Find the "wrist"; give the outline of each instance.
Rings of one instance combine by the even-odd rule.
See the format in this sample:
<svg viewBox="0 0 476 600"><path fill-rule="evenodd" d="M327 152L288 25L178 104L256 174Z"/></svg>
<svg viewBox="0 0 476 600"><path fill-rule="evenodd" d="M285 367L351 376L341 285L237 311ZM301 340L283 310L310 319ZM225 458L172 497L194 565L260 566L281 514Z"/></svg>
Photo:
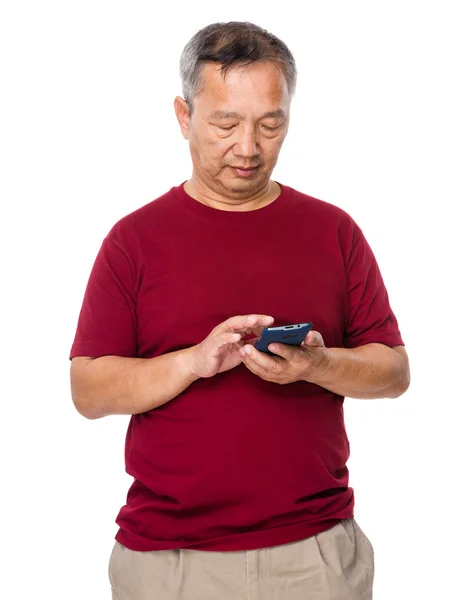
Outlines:
<svg viewBox="0 0 476 600"><path fill-rule="evenodd" d="M328 379L333 370L334 360L332 349L321 347L318 355L313 354L310 361L310 365L306 373L304 380L310 383L318 384Z"/></svg>
<svg viewBox="0 0 476 600"><path fill-rule="evenodd" d="M178 355L179 365L179 369L182 374L188 385L201 378L196 372L194 359L195 353L194 351L195 347L193 346L179 351Z"/></svg>

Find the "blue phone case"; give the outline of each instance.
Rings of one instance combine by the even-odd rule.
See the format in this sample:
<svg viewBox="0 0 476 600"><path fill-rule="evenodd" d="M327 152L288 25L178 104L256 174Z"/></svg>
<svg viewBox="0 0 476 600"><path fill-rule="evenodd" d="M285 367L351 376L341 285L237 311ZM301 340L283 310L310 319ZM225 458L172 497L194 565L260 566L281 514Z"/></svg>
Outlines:
<svg viewBox="0 0 476 600"><path fill-rule="evenodd" d="M292 345L300 345L304 340L307 334L312 328L312 322L303 323L265 328L255 344L254 347L258 350L273 356L278 356L268 349L268 345L274 342L282 343Z"/></svg>

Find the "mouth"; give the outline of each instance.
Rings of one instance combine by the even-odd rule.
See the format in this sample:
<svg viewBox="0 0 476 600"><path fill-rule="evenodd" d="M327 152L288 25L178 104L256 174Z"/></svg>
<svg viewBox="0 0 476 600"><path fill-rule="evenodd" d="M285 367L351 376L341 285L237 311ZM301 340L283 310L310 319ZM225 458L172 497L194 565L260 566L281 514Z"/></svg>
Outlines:
<svg viewBox="0 0 476 600"><path fill-rule="evenodd" d="M232 167L232 168L239 177L249 177L256 173L258 169L258 166L252 167L243 167L239 166L241 167Z"/></svg>

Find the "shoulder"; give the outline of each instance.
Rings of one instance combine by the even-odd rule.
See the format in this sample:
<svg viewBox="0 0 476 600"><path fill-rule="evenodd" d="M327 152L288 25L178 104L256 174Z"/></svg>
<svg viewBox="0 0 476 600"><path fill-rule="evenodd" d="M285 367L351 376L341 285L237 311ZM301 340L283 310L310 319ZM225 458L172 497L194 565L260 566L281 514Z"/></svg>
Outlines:
<svg viewBox="0 0 476 600"><path fill-rule="evenodd" d="M145 236L150 232L154 231L160 234L160 226L164 227L167 222L167 218L175 209L176 205L174 192L175 188L171 188L169 191L142 206L123 217L114 223L107 236L107 238L111 239L122 245L130 242L135 239L139 239Z"/></svg>
<svg viewBox="0 0 476 600"><path fill-rule="evenodd" d="M290 186L279 185L289 194L292 199L291 205L293 210L304 216L319 225L320 228L331 229L336 231L345 238L349 237L353 239L362 235L362 231L352 216L346 211L340 207L330 202L317 197L302 192Z"/></svg>

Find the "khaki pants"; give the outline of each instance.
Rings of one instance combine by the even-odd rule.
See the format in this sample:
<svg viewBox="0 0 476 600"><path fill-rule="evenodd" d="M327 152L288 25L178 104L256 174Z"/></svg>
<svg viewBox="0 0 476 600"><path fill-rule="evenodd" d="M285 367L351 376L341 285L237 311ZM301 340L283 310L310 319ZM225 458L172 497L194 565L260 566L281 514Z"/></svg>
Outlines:
<svg viewBox="0 0 476 600"><path fill-rule="evenodd" d="M248 551L218 552L191 550L175 550L140 552L130 550L116 542L110 558L109 571L113 600L371 600L374 571L374 556L371 544L354 519L347 519L330 529L309 538L284 545Z"/></svg>

